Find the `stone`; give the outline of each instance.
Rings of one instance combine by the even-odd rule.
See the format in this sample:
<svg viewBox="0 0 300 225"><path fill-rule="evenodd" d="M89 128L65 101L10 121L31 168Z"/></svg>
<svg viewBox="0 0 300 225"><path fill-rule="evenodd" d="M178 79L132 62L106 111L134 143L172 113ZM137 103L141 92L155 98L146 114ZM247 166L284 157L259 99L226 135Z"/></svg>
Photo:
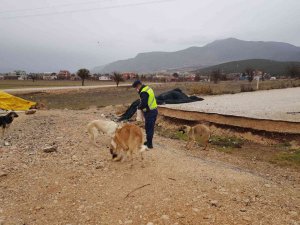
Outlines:
<svg viewBox="0 0 300 225"><path fill-rule="evenodd" d="M295 217L299 214L295 211L289 211L289 215L293 216L291 217Z"/></svg>
<svg viewBox="0 0 300 225"><path fill-rule="evenodd" d="M10 143L6 141L4 142L4 146L10 146Z"/></svg>
<svg viewBox="0 0 300 225"><path fill-rule="evenodd" d="M44 208L45 207L39 206L38 206L34 208L36 209L34 210L40 210Z"/></svg>
<svg viewBox="0 0 300 225"><path fill-rule="evenodd" d="M268 184L263 185L268 188L271 188L271 186L272 185Z"/></svg>
<svg viewBox="0 0 300 225"><path fill-rule="evenodd" d="M202 219L210 219L211 217L211 215L207 215L202 217L204 218Z"/></svg>
<svg viewBox="0 0 300 225"><path fill-rule="evenodd" d="M191 209L195 212L199 212L199 209L197 208L193 208Z"/></svg>
<svg viewBox="0 0 300 225"><path fill-rule="evenodd" d="M244 208L240 209L241 212L245 212L248 211Z"/></svg>
<svg viewBox="0 0 300 225"><path fill-rule="evenodd" d="M182 214L179 212L176 213L178 219L179 218L183 218L184 217L183 214Z"/></svg>
<svg viewBox="0 0 300 225"><path fill-rule="evenodd" d="M6 177L8 174L9 173L1 172L0 173L0 179L2 177Z"/></svg>
<svg viewBox="0 0 300 225"><path fill-rule="evenodd" d="M212 206L217 207L218 205L218 201L216 200L211 200L210 202Z"/></svg>
<svg viewBox="0 0 300 225"><path fill-rule="evenodd" d="M56 152L57 150L57 146L49 146L51 147L47 147L43 148L43 152L47 153Z"/></svg>
<svg viewBox="0 0 300 225"><path fill-rule="evenodd" d="M148 222L147 225L154 225L154 223L152 222Z"/></svg>
<svg viewBox="0 0 300 225"><path fill-rule="evenodd" d="M134 206L134 209L141 209L142 207L142 205L138 205Z"/></svg>
<svg viewBox="0 0 300 225"><path fill-rule="evenodd" d="M126 224L132 224L134 222L131 220L127 220L123 223Z"/></svg>
<svg viewBox="0 0 300 225"><path fill-rule="evenodd" d="M162 214L161 219L165 220L169 220L169 216L167 215L163 215Z"/></svg>
<svg viewBox="0 0 300 225"><path fill-rule="evenodd" d="M244 202L246 206L249 206L250 204L250 199L245 199Z"/></svg>
<svg viewBox="0 0 300 225"><path fill-rule="evenodd" d="M98 165L94 168L98 169L101 169L105 167L104 163L102 162L98 163Z"/></svg>
<svg viewBox="0 0 300 225"><path fill-rule="evenodd" d="M251 218L246 216L245 215L242 219L249 222L250 220L251 222Z"/></svg>

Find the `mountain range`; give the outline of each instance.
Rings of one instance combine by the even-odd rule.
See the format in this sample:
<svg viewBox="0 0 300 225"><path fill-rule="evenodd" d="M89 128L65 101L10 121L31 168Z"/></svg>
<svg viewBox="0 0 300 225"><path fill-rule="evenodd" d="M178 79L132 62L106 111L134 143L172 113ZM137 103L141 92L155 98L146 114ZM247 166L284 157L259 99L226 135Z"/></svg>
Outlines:
<svg viewBox="0 0 300 225"><path fill-rule="evenodd" d="M283 62L271 60L261 59L248 59L250 60L246 60L234 61L225 63L212 66L194 70L194 72L202 74L209 74L213 71L215 70L219 70L227 74L230 73L240 73L245 72L246 68L251 68L262 71L275 76L279 75L283 75L287 73L288 68L293 65L299 67L300 67L300 61L298 62Z"/></svg>
<svg viewBox="0 0 300 225"><path fill-rule="evenodd" d="M92 72L110 72L114 71L125 72L155 72L165 70L193 67L202 68L233 61L252 59L262 59L278 61L300 61L300 48L291 44L280 42L247 41L245 41L233 38L227 38L229 39L218 40L201 47L191 47L183 50L172 52L153 52L139 53L136 57L128 59L116 61L106 65L94 68Z"/></svg>

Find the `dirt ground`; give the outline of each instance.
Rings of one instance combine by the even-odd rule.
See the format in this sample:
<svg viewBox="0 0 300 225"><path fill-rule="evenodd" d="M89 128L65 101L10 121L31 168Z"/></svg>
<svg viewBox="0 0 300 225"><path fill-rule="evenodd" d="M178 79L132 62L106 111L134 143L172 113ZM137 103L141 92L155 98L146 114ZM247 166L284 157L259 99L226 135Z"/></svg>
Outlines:
<svg viewBox="0 0 300 225"><path fill-rule="evenodd" d="M218 151L212 146L208 152L197 149L188 151L184 149L185 142L155 135L155 149L145 152L145 167L136 159L132 169L129 162L112 162L108 149L109 138L103 135L98 141L103 147L99 149L91 145L87 139L86 126L88 122L110 112L112 108L102 108L78 111L62 110L39 111L33 115L21 115L11 126L7 140L12 146L0 147L0 224L62 224L66 225L89 224L138 224L220 224L295 225L300 223L300 174L298 170L271 164L267 162L235 156ZM46 153L42 150L48 146L57 146L57 152Z"/></svg>

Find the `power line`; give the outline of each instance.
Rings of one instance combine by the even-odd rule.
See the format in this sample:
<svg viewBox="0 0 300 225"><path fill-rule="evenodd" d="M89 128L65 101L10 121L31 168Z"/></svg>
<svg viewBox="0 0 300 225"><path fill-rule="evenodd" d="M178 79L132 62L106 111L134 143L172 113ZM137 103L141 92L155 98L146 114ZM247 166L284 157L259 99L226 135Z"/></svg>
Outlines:
<svg viewBox="0 0 300 225"><path fill-rule="evenodd" d="M96 1L92 1L80 2L74 3L62 4L50 6L39 7L35 8L28 8L22 9L8 10L0 11L0 14L4 13L19 12L35 11L38 10L49 9L61 7L70 6L82 5L98 3L107 2L111 2L116 0L98 0Z"/></svg>
<svg viewBox="0 0 300 225"><path fill-rule="evenodd" d="M118 5L104 7L92 8L85 9L71 10L67 10L59 12L40 13L34 14L22 15L12 16L8 16L0 17L0 19L10 19L23 18L34 17L45 16L62 14L73 13L85 12L101 10L109 9L122 8L134 7L135 6L149 5L167 2L177 1L175 0L154 0L152 1L143 2L137 3L133 3Z"/></svg>

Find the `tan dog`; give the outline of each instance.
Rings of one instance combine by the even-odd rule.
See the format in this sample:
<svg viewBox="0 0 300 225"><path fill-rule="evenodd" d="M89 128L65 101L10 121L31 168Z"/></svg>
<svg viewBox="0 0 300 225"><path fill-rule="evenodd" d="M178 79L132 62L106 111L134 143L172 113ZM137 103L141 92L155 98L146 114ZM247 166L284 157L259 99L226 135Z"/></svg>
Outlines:
<svg viewBox="0 0 300 225"><path fill-rule="evenodd" d="M143 157L142 152L146 150L147 147L143 145L143 136L141 128L133 124L125 124L124 126L116 130L115 135L112 139L110 149L110 151L114 160L114 161L118 161L123 160L125 155L130 155L132 164L133 164L133 153L138 152L142 153L141 154L141 158L143 161Z"/></svg>
<svg viewBox="0 0 300 225"><path fill-rule="evenodd" d="M187 133L188 137L188 141L186 147L189 150L192 144L193 146L196 141L201 143L204 145L204 149L202 150L206 150L209 140L211 133L209 127L203 124L199 124L193 127L192 127L185 125L183 129L184 132Z"/></svg>

